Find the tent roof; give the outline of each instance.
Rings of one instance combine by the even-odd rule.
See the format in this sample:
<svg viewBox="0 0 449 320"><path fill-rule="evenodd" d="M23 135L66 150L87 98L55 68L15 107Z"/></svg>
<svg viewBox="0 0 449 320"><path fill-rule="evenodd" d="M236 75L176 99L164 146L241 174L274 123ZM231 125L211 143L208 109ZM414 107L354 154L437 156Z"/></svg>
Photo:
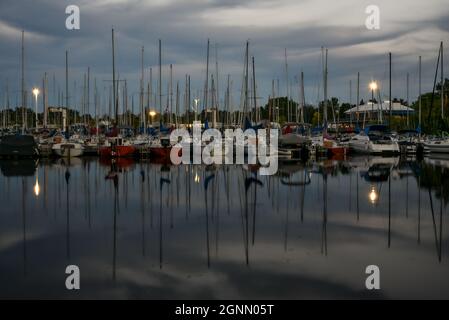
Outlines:
<svg viewBox="0 0 449 320"><path fill-rule="evenodd" d="M366 104L357 106L345 111L345 114L357 113L357 112L361 113L370 112L379 112L380 109L384 112L389 112L389 101L384 101L380 104L381 103L377 103L367 102ZM409 107L403 105L399 102L393 102L392 105L392 113L399 114L413 113L416 111L415 110Z"/></svg>

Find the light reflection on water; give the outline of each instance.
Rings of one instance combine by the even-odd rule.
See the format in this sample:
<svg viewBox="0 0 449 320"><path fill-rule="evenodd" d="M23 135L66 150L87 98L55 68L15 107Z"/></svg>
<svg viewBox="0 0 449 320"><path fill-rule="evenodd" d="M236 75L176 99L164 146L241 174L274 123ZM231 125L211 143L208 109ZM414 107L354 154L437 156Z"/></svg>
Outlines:
<svg viewBox="0 0 449 320"><path fill-rule="evenodd" d="M256 176L254 168L242 166L171 166L123 160L113 164L95 159L74 159L70 161L1 161L0 188L0 298L163 298L180 299L211 298L249 299L266 298L449 298L449 274L447 252L447 215L449 160L429 159L419 162L388 158L359 157L347 160L300 163L281 163L278 174L271 177ZM65 290L65 267L70 264L79 265L81 272L81 290L76 292ZM371 292L365 289L365 267L372 264L379 265L381 272L381 291Z"/></svg>

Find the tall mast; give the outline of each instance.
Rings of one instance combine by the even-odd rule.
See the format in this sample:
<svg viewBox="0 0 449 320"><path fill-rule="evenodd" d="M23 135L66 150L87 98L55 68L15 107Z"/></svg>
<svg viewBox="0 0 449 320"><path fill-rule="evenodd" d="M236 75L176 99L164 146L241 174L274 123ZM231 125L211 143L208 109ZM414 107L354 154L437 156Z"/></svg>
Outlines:
<svg viewBox="0 0 449 320"><path fill-rule="evenodd" d="M218 45L216 42L215 47L215 61L216 75L215 79L216 87L216 105L217 111L218 113L219 105L219 78L218 59Z"/></svg>
<svg viewBox="0 0 449 320"><path fill-rule="evenodd" d="M256 123L259 121L258 116L256 91L256 85L255 68L255 63L254 56L252 57L253 81L253 99L254 105L255 119Z"/></svg>
<svg viewBox="0 0 449 320"><path fill-rule="evenodd" d="M408 110L409 106L409 74L407 71L406 80L406 93L407 109L407 127L409 127L409 108Z"/></svg>
<svg viewBox="0 0 449 320"><path fill-rule="evenodd" d="M69 98L68 89L68 52L66 49L65 56L65 93L66 97L65 106L67 110L68 108L68 96Z"/></svg>
<svg viewBox="0 0 449 320"><path fill-rule="evenodd" d="M170 65L170 102L169 113L170 111L169 120L170 124L172 122L173 104L173 67L171 63Z"/></svg>
<svg viewBox="0 0 449 320"><path fill-rule="evenodd" d="M84 73L83 91L82 108L82 114L83 120L82 120L84 124L87 124L86 111L86 94L87 82L86 73Z"/></svg>
<svg viewBox="0 0 449 320"><path fill-rule="evenodd" d="M357 99L356 103L357 119L357 125L358 127L359 117L359 110L360 98L359 94L360 88L360 72L358 72L357 75Z"/></svg>
<svg viewBox="0 0 449 320"><path fill-rule="evenodd" d="M392 100L391 102L392 96L392 84L391 82L392 78L392 74L391 65L392 55L390 51L389 56L389 126L391 130L392 111Z"/></svg>
<svg viewBox="0 0 449 320"><path fill-rule="evenodd" d="M44 73L43 93L44 111L44 128L47 128L48 120L48 87L47 76L47 72Z"/></svg>
<svg viewBox="0 0 449 320"><path fill-rule="evenodd" d="M96 78L94 78L94 108L95 124L96 129L98 125L97 112L97 95L98 95L97 91ZM98 135L98 132L97 133Z"/></svg>
<svg viewBox="0 0 449 320"><path fill-rule="evenodd" d="M444 118L444 78L443 59L443 42L441 42L441 115L442 121Z"/></svg>
<svg viewBox="0 0 449 320"><path fill-rule="evenodd" d="M155 108L155 104L153 98L153 80L152 69L150 66L150 74L149 91L149 106L153 105L151 106L154 108Z"/></svg>
<svg viewBox="0 0 449 320"><path fill-rule="evenodd" d="M175 115L175 123L177 129L178 127L178 120L179 104L179 82L178 80L176 87L176 98Z"/></svg>
<svg viewBox="0 0 449 320"><path fill-rule="evenodd" d="M140 97L139 101L140 109L141 120L141 124L143 127L144 132L146 132L145 123L144 101L144 92L143 94L144 88L144 48L142 45L141 50L141 69L140 88Z"/></svg>
<svg viewBox="0 0 449 320"><path fill-rule="evenodd" d="M86 93L87 91L86 108L86 121L88 126L89 124L90 106L90 67L88 67L87 74L87 88Z"/></svg>
<svg viewBox="0 0 449 320"><path fill-rule="evenodd" d="M300 100L301 108L301 122L304 123L305 121L304 116L305 98L304 81L304 73L305 72L301 71L301 102Z"/></svg>
<svg viewBox="0 0 449 320"><path fill-rule="evenodd" d="M207 59L206 68L206 75L205 94L205 114L205 118L207 121L208 103L208 92L209 74L209 51L210 41L208 38L207 45L207 56L206 61Z"/></svg>
<svg viewBox="0 0 449 320"><path fill-rule="evenodd" d="M422 105L421 88L421 67L422 59L420 55L419 58L419 120L419 127L421 131L421 120L422 114L421 109Z"/></svg>
<svg viewBox="0 0 449 320"><path fill-rule="evenodd" d="M322 48L323 60L323 90L324 96L323 115L323 120L325 127L326 125L325 131L327 128L327 49L324 49L324 47Z"/></svg>
<svg viewBox="0 0 449 320"><path fill-rule="evenodd" d="M25 114L26 106L25 107L26 102L25 83L24 61L24 30L22 30L22 36L21 57L21 74L22 72L21 79L21 92L22 98L21 96L22 104L22 134L26 133L25 132L26 126Z"/></svg>
<svg viewBox="0 0 449 320"><path fill-rule="evenodd" d="M245 81L244 100L244 109L243 111L245 117L248 110L248 91L249 71L249 41L246 42L245 61Z"/></svg>
<svg viewBox="0 0 449 320"><path fill-rule="evenodd" d="M285 63L286 81L286 88L287 106L287 121L289 122L291 121L290 116L290 110L289 91L289 82L288 69L287 54L287 50L286 47L284 53L285 59Z"/></svg>
<svg viewBox="0 0 449 320"><path fill-rule="evenodd" d="M226 124L229 125L231 119L230 108L230 76L228 73L227 78L227 83L226 100L226 113L227 115L226 120Z"/></svg>
<svg viewBox="0 0 449 320"><path fill-rule="evenodd" d="M112 57L113 77L113 81L112 85L113 89L113 101L115 116L115 123L117 126L118 122L118 108L116 98L116 89L115 70L115 50L114 33L114 29L112 29Z"/></svg>
<svg viewBox="0 0 449 320"><path fill-rule="evenodd" d="M190 78L190 74L188 77L188 102L187 107L188 105L188 111L187 115L188 121L190 121L189 118L189 113L191 109L191 95ZM194 114L195 116L196 117L196 113ZM194 119L196 120L196 118Z"/></svg>
<svg viewBox="0 0 449 320"><path fill-rule="evenodd" d="M161 90L162 84L162 75L161 50L161 39L159 39L159 81L158 85L159 95L159 106L161 118L162 120L162 88Z"/></svg>

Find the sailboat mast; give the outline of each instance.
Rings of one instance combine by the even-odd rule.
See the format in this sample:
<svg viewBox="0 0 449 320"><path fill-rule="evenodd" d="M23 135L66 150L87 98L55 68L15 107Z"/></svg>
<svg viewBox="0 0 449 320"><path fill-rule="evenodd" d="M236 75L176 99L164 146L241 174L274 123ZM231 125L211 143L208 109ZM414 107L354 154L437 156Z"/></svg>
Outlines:
<svg viewBox="0 0 449 320"><path fill-rule="evenodd" d="M25 83L24 61L24 30L22 30L22 35L21 56L21 68L22 66L21 75L21 91L22 99L21 97L22 103L22 134L26 133L25 132L26 127L25 112L26 108L25 106L26 102Z"/></svg>
<svg viewBox="0 0 449 320"><path fill-rule="evenodd" d="M113 102L114 106L115 118L116 125L117 125L118 119L118 107L116 103L116 89L115 70L115 52L114 33L114 29L112 29L112 55L113 79L112 83L113 91Z"/></svg>
<svg viewBox="0 0 449 320"><path fill-rule="evenodd" d="M409 106L409 74L407 71L406 80L406 93L407 109L407 127L409 127L409 108L408 110Z"/></svg>
<svg viewBox="0 0 449 320"><path fill-rule="evenodd" d="M215 67L216 75L215 79L216 87L216 104L217 112L218 114L219 106L219 77L218 58L218 45L216 42L215 47Z"/></svg>
<svg viewBox="0 0 449 320"><path fill-rule="evenodd" d="M305 121L304 116L305 98L304 81L304 73L305 72L301 71L301 102L300 100L301 106L301 122L304 123Z"/></svg>
<svg viewBox="0 0 449 320"><path fill-rule="evenodd" d="M173 105L173 67L171 63L170 66L170 104L169 113L170 111L169 120L170 118L169 122L172 123Z"/></svg>
<svg viewBox="0 0 449 320"><path fill-rule="evenodd" d="M289 123L291 121L290 110L289 91L289 84L288 67L287 54L287 50L285 47L284 53L285 59L285 63L286 81L286 88L287 106L287 119Z"/></svg>
<svg viewBox="0 0 449 320"><path fill-rule="evenodd" d="M44 128L47 128L48 118L48 85L47 76L47 72L44 73L43 90L43 94L44 112Z"/></svg>
<svg viewBox="0 0 449 320"><path fill-rule="evenodd" d="M359 93L360 95L360 72L358 72L357 75L357 99L356 103L357 119L357 125L358 127L359 117L359 110L360 98Z"/></svg>
<svg viewBox="0 0 449 320"><path fill-rule="evenodd" d="M243 109L244 117L245 117L247 113L248 109L248 91L249 71L249 41L246 42L245 61L245 87L244 106L244 111Z"/></svg>
<svg viewBox="0 0 449 320"><path fill-rule="evenodd" d="M443 42L441 42L441 80L441 118L443 121L444 117L444 78L443 59Z"/></svg>
<svg viewBox="0 0 449 320"><path fill-rule="evenodd" d="M258 116L257 100L256 93L256 86L255 69L255 60L253 55L252 59L253 77L253 99L254 105L255 119L256 123L259 121Z"/></svg>
<svg viewBox="0 0 449 320"><path fill-rule="evenodd" d="M208 92L209 74L209 49L210 41L208 38L207 45L207 54L206 61L207 59L206 68L206 75L205 92L205 118L207 121L208 103Z"/></svg>
<svg viewBox="0 0 449 320"><path fill-rule="evenodd" d="M422 87L421 80L421 76L422 68L421 70L422 64L422 58L423 57L419 56L419 69L418 67L419 75L419 117L418 122L419 120L419 127L421 131L421 123L422 113L421 109L422 105L422 100L421 93Z"/></svg>
<svg viewBox="0 0 449 320"><path fill-rule="evenodd" d="M392 72L391 67L392 55L390 51L389 56L389 126L391 130L392 111L392 100L391 102L392 96L392 82L391 84L392 76Z"/></svg>
<svg viewBox="0 0 449 320"><path fill-rule="evenodd" d="M159 95L159 106L161 118L162 118L162 88L161 90L162 84L162 78L161 53L161 39L159 39L159 81L158 85Z"/></svg>
<svg viewBox="0 0 449 320"><path fill-rule="evenodd" d="M86 95L87 93L86 100L86 124L89 126L90 105L90 67L88 67L87 72L87 84Z"/></svg>
<svg viewBox="0 0 449 320"><path fill-rule="evenodd" d="M178 127L178 121L179 105L179 82L178 80L176 87L176 97L175 114L175 123L177 129Z"/></svg>
<svg viewBox="0 0 449 320"><path fill-rule="evenodd" d="M141 69L140 88L140 97L139 101L141 120L141 124L143 128L144 132L146 132L145 114L144 109L144 61L144 48L142 45L141 50Z"/></svg>
<svg viewBox="0 0 449 320"><path fill-rule="evenodd" d="M323 91L324 97L323 95L324 100L323 111L323 122L326 127L325 130L327 129L327 49L324 49L324 47L322 48L323 60Z"/></svg>

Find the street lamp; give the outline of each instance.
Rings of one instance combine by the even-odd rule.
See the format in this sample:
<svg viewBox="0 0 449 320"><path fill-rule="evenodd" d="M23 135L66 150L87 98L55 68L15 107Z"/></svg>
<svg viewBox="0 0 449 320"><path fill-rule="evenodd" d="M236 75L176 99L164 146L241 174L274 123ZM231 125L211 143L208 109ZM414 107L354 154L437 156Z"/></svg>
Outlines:
<svg viewBox="0 0 449 320"><path fill-rule="evenodd" d="M369 86L371 90L372 94L372 101L371 99L372 105L372 112L371 117L373 116L374 112L374 91L377 90L378 87L376 82L374 81L372 81Z"/></svg>
<svg viewBox="0 0 449 320"><path fill-rule="evenodd" d="M37 132L38 122L38 96L40 92L38 88L33 88L32 92L35 97L35 126Z"/></svg>
<svg viewBox="0 0 449 320"><path fill-rule="evenodd" d="M194 100L195 106L194 115L194 119L196 122L197 118L198 108L198 104L200 101L200 99L196 98Z"/></svg>
<svg viewBox="0 0 449 320"><path fill-rule="evenodd" d="M155 115L156 117L156 112L153 110L152 109L149 113L149 114L151 118L151 124L153 124L154 120Z"/></svg>

